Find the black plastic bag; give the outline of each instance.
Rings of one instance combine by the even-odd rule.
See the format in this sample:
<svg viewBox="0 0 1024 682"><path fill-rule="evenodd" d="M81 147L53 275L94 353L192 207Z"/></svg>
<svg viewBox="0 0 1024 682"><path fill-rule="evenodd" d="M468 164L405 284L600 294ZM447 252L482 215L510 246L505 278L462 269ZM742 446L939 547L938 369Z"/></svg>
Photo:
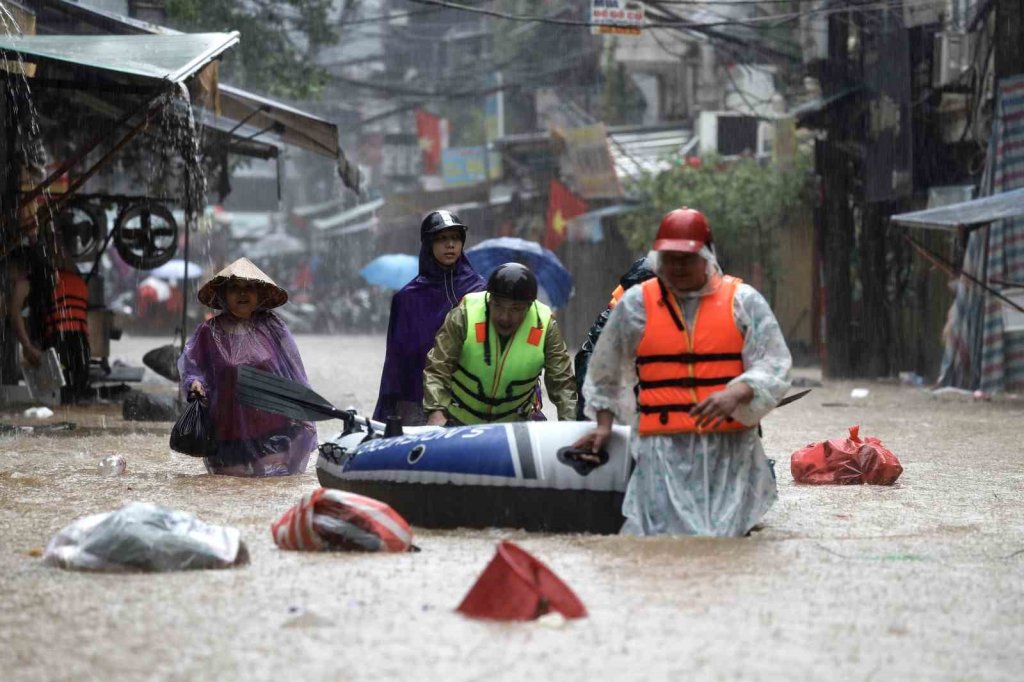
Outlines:
<svg viewBox="0 0 1024 682"><path fill-rule="evenodd" d="M170 436L170 446L172 450L187 455L199 457L209 457L217 453L217 441L213 425L208 412L206 399L191 392L188 397L188 405L173 427Z"/></svg>

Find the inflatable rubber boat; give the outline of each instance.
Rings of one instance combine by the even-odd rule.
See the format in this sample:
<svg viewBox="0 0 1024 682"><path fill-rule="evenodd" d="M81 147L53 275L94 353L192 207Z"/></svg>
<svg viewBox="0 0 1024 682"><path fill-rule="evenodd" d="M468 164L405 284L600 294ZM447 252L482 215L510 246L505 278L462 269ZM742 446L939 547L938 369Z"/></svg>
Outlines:
<svg viewBox="0 0 1024 682"><path fill-rule="evenodd" d="M602 464L586 461L569 446L595 427L591 422L524 422L455 427L408 427L401 436L383 437L379 429L366 432L352 421L346 431L320 445L316 474L322 486L358 493L386 502L414 525L435 528L508 526L532 531L616 533L622 525L621 504L631 470L629 451L630 428L617 426L601 454Z"/></svg>
<svg viewBox="0 0 1024 682"><path fill-rule="evenodd" d="M593 422L523 422L456 427L417 427L390 433L385 425L339 409L304 385L246 365L238 368L237 396L241 403L298 420L342 419L346 430L320 445L316 471L321 485L365 495L387 503L414 525L437 528L498 526L535 531L617 533L622 524L621 506L632 465L629 450L630 428L617 425L596 462L589 453L572 449L571 445L594 428Z"/></svg>

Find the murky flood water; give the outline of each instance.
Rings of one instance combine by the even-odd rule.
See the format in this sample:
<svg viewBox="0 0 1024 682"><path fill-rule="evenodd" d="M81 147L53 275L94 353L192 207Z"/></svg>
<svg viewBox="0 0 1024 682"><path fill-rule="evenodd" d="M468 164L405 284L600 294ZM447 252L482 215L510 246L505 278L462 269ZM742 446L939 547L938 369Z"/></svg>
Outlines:
<svg viewBox="0 0 1024 682"><path fill-rule="evenodd" d="M0 663L6 680L48 680L635 679L1018 679L1024 657L1024 459L1020 404L937 400L921 390L874 383L866 401L848 397L853 384L836 382L773 414L765 425L766 452L776 460L781 494L762 531L747 539L660 539L528 534L511 530L416 532L422 553L402 555L312 554L278 551L268 525L316 484L314 463L302 477L247 481L206 475L200 461L168 451L169 424L123 423L118 404L59 410L51 421L76 421L78 430L42 436L0 437ZM194 513L206 521L239 527L251 553L251 564L241 569L156 575L91 575L45 568L37 556L51 535L79 515L110 510L131 500L151 501ZM561 625L480 623L452 612L502 538L511 538L548 563L575 589L591 613L588 619ZM793 486L788 454L811 441L839 435L858 422L864 435L878 435L902 460L906 473L894 488ZM385 346L382 337L298 337L313 387L339 406L371 410ZM135 363L159 339L130 339L114 344L113 354ZM116 452L127 458L126 475L103 479L96 468L102 457ZM146 388L168 391L171 383L152 378ZM3 422L29 423L22 416L6 412ZM338 428L321 422L321 437Z"/></svg>

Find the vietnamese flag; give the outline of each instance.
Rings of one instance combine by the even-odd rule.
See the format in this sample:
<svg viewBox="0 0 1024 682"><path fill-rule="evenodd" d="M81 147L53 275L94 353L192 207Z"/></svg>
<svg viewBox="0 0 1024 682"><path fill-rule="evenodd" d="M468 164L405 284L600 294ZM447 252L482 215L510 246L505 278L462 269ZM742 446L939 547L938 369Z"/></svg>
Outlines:
<svg viewBox="0 0 1024 682"><path fill-rule="evenodd" d="M448 131L447 120L422 109L417 109L415 113L418 140L422 155L422 173L426 175L435 175L439 173L441 166L442 152L448 145Z"/></svg>
<svg viewBox="0 0 1024 682"><path fill-rule="evenodd" d="M549 190L549 203L547 215L547 227L544 238L544 246L549 249L554 250L566 239L567 222L571 219L587 212L587 203L581 198L576 196L563 184L557 180L552 179Z"/></svg>

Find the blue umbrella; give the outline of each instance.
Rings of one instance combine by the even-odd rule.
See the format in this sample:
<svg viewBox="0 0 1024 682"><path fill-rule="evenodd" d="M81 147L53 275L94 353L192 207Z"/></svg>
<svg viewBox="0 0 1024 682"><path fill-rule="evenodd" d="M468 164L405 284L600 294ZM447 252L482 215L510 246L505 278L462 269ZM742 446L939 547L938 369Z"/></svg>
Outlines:
<svg viewBox="0 0 1024 682"><path fill-rule="evenodd" d="M418 275L419 269L419 261L417 256L402 254L384 254L374 259L360 270L361 275L368 283L389 289L398 290Z"/></svg>
<svg viewBox="0 0 1024 682"><path fill-rule="evenodd" d="M509 262L518 262L530 268L537 277L539 285L553 308L562 308L567 304L573 292L573 283L572 276L554 253L535 242L513 237L501 237L484 241L465 251L474 269L486 278L501 264Z"/></svg>

